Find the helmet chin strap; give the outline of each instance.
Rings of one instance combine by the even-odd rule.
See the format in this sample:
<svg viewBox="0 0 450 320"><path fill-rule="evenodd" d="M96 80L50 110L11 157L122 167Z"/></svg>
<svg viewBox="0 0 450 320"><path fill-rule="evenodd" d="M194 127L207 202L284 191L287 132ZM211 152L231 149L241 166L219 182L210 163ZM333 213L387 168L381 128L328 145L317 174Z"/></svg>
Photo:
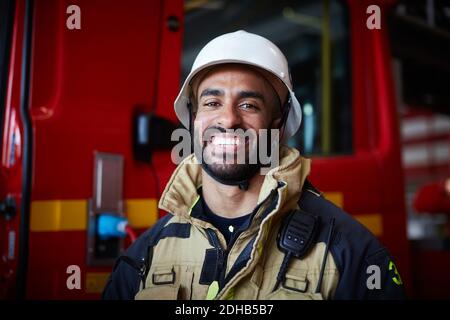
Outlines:
<svg viewBox="0 0 450 320"><path fill-rule="evenodd" d="M253 166L252 165L243 179L225 179L218 177L202 160L201 165L203 170L211 177L218 182L225 185L234 186L238 186L240 190L247 191L249 188L249 184L250 179L254 177L262 166L258 163ZM193 110L190 100L187 105L189 110L189 131L191 135L191 152L194 153L194 141ZM286 102L283 108L282 117L279 129L283 131L282 135L284 135L284 128L286 123L290 108L290 97ZM271 148L271 136L269 130L268 141L268 145L269 151ZM280 140L282 137L280 135Z"/></svg>
<svg viewBox="0 0 450 320"><path fill-rule="evenodd" d="M291 99L289 96L282 109L282 116L281 121L279 127L280 132L282 129L282 133L279 138L280 140L281 141L284 135L285 127L290 110L291 104Z"/></svg>

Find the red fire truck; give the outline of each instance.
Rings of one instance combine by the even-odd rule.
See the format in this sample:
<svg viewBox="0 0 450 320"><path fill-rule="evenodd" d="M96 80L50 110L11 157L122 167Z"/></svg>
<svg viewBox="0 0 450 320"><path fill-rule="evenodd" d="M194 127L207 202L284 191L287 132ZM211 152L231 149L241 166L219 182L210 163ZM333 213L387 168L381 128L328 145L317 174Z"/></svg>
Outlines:
<svg viewBox="0 0 450 320"><path fill-rule="evenodd" d="M395 86L392 73L389 31L385 14L392 6L392 1L286 1L278 5L255 1L241 3L226 1L136 0L131 1L51 0L2 1L1 31L0 128L1 135L0 194L0 297L5 298L57 299L95 299L99 297L115 258L130 244L130 237L103 240L96 232L97 217L106 213L126 218L136 234L150 227L163 213L158 210L157 201L174 168L170 152L170 132L178 125L172 106L183 76L201 46L218 34L243 28L265 35L282 48L291 63L294 85L304 109L304 123L298 135L289 143L313 159L311 181L323 191L329 199L343 208L371 230L391 250L408 290L412 293L411 260L408 239ZM369 28L366 21L373 13L366 9L375 3L381 11L381 28ZM82 286L74 288L67 287L67 279L78 267Z"/></svg>

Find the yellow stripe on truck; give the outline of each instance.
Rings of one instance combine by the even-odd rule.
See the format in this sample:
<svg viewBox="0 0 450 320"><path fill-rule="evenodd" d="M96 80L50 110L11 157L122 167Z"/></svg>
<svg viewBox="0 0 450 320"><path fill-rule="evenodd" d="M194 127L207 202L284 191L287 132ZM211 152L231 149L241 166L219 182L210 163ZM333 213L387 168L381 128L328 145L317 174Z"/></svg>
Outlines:
<svg viewBox="0 0 450 320"><path fill-rule="evenodd" d="M126 209L126 215L128 218L130 226L134 228L147 228L153 225L158 220L158 216L157 199L131 199L125 201Z"/></svg>
<svg viewBox="0 0 450 320"><path fill-rule="evenodd" d="M343 193L341 192L324 192L324 197L328 200L332 202L337 206L342 209L344 205Z"/></svg>
<svg viewBox="0 0 450 320"><path fill-rule="evenodd" d="M31 231L61 231L82 230L86 230L87 224L87 214L88 202L85 200L52 200L48 201L34 201L31 203L30 226Z"/></svg>
<svg viewBox="0 0 450 320"><path fill-rule="evenodd" d="M92 294L100 293L102 292L107 282L110 273L109 272L103 273L105 272L92 272L86 274L85 285L85 292L88 293L94 293Z"/></svg>
<svg viewBox="0 0 450 320"><path fill-rule="evenodd" d="M30 224L30 229L35 232L64 231L79 231L86 230L87 226L88 204L88 200L49 200L45 201L34 201L31 203ZM128 218L131 227L136 228L147 228L153 225L158 220L158 211L156 199L129 199L125 201L125 213Z"/></svg>
<svg viewBox="0 0 450 320"><path fill-rule="evenodd" d="M31 216L30 227L32 232L57 231L81 231L86 230L87 224L87 220L88 200L50 200L48 201L33 201L31 205ZM127 199L125 203L126 214L129 220L130 225L134 228L147 228L153 225L158 219L158 211L156 199ZM361 214L354 215L355 219L364 225L376 236L381 236L383 232L382 216L379 214ZM343 208L343 194L340 192L326 192L325 197L339 207Z"/></svg>
<svg viewBox="0 0 450 320"><path fill-rule="evenodd" d="M381 236L383 233L382 215L378 214L357 214L352 216L372 232L376 236ZM325 198L334 203L337 207L344 208L344 198L342 192L324 192Z"/></svg>
<svg viewBox="0 0 450 320"><path fill-rule="evenodd" d="M359 214L357 215L353 215L353 217L366 227L376 236L381 236L383 233L382 217L381 214Z"/></svg>

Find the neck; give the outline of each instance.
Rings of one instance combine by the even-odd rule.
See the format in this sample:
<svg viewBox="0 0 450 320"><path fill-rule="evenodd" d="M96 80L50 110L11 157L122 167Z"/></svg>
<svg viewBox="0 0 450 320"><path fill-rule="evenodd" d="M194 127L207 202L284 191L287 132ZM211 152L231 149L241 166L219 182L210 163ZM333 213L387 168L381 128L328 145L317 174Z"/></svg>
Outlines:
<svg viewBox="0 0 450 320"><path fill-rule="evenodd" d="M217 215L228 218L236 218L251 213L256 206L262 184L263 184L265 176L258 173L249 181L249 186L248 190L242 190L237 186L233 186L222 184L212 178L202 169L202 190L204 199L209 208Z"/></svg>

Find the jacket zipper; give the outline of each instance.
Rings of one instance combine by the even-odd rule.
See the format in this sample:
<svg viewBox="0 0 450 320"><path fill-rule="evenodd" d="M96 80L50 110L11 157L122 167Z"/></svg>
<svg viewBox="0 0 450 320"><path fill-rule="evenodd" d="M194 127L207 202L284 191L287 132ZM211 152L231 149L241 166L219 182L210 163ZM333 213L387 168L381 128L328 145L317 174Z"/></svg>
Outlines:
<svg viewBox="0 0 450 320"><path fill-rule="evenodd" d="M220 271L218 279L216 274L216 280L219 284L219 293L227 283L225 283L226 271L226 267L229 253L235 242L239 237L245 230L241 230L232 237L230 242L225 251L219 240L219 237L214 229L207 229L211 231L209 234L214 238L213 243L214 241L214 247L218 250L219 262ZM263 205L268 199L272 198L277 192L275 188L266 198L265 200L261 202L257 209L255 207L255 212L260 209L258 208Z"/></svg>

